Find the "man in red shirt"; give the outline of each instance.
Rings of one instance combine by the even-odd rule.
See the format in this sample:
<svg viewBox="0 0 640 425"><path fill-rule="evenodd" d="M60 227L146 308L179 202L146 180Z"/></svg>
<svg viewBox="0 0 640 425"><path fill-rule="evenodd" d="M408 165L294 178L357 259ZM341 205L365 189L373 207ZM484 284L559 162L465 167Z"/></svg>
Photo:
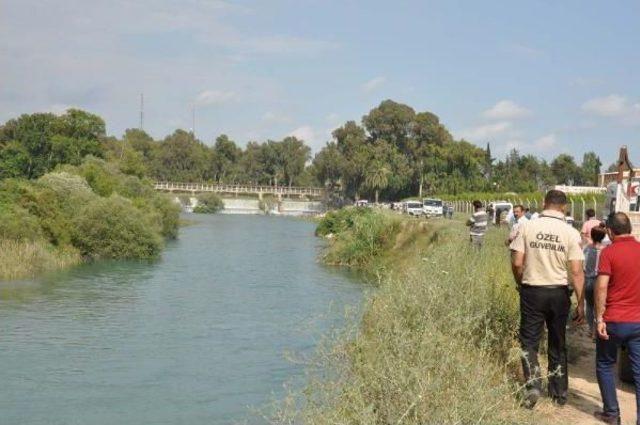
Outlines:
<svg viewBox="0 0 640 425"><path fill-rule="evenodd" d="M620 424L620 412L616 392L615 379L613 368L617 360L618 349L623 343L627 347L636 385L636 400L638 416L637 424L640 424L640 243L631 234L631 224L628 216L623 213L616 213L607 220L608 233L613 243L601 252L595 291L596 315L596 325L599 338L596 347L596 372L603 403L603 411L593 413L597 418L606 423L613 424Z"/></svg>

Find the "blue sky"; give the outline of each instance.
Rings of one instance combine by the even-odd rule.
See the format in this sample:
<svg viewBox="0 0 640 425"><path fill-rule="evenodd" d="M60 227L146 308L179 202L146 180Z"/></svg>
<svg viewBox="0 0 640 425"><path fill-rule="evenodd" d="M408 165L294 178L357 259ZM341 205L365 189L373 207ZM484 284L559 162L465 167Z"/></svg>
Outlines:
<svg viewBox="0 0 640 425"><path fill-rule="evenodd" d="M607 165L615 159L620 144L629 144L633 158L640 159L640 110L640 2L552 1L368 1L296 0L229 1L209 0L37 0L4 0L0 8L0 120L4 121L26 111L61 111L73 105L103 115L111 134L120 135L125 128L138 126L139 94L145 95L145 130L159 139L177 127L192 128L191 109L196 108L196 135L209 144L219 133L226 133L243 146L248 140L262 140L294 134L303 138L317 151L330 137L331 130L349 119L357 120L386 97L438 114L453 134L483 146L489 141L499 158L512 147L547 158L566 151L580 158L583 152L594 149Z"/></svg>

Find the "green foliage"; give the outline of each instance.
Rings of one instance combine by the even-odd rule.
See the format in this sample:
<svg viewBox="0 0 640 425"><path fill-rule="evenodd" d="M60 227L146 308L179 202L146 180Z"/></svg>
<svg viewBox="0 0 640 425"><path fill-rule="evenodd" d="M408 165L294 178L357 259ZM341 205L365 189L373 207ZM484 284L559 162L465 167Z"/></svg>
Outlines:
<svg viewBox="0 0 640 425"><path fill-rule="evenodd" d="M467 244L463 225L445 229L430 227L425 232L417 232L418 223L412 222L400 228L395 244L391 244L366 267L380 270L380 286L365 303L363 315L354 318L351 327L319 352L309 385L304 391L300 406L278 412L281 423L330 424L460 424L475 423L505 425L537 423L528 412L518 407L513 371L519 364L516 335L518 320L518 299L504 254L503 235L494 231L489 233L481 256ZM418 233L411 243L397 243L406 232ZM370 216L385 221L384 214L376 213ZM329 251L342 248L336 243L330 245Z"/></svg>
<svg viewBox="0 0 640 425"><path fill-rule="evenodd" d="M197 196L198 204L193 210L194 213L214 214L218 212L224 208L224 204L221 198L217 194L213 193L204 193Z"/></svg>
<svg viewBox="0 0 640 425"><path fill-rule="evenodd" d="M328 251L323 259L330 264L354 266L362 267L374 260L393 244L400 226L400 219L395 215L381 213L368 208L345 208L339 212L327 214L318 227L317 231L318 235L333 233L332 249Z"/></svg>
<svg viewBox="0 0 640 425"><path fill-rule="evenodd" d="M86 155L102 156L103 152L100 145L100 140L105 134L105 123L100 117L77 109L69 109L65 114L58 116L51 114L25 114L16 119L10 120L0 127L0 170L6 170L0 177L17 177L36 178L51 170L58 164L79 164Z"/></svg>
<svg viewBox="0 0 640 425"><path fill-rule="evenodd" d="M98 197L85 206L78 217L74 221L74 227L73 243L80 251L82 255L93 258L121 259L132 258L152 258L158 255L162 247L162 240L155 227L141 210L135 207L131 201L117 195L106 198Z"/></svg>

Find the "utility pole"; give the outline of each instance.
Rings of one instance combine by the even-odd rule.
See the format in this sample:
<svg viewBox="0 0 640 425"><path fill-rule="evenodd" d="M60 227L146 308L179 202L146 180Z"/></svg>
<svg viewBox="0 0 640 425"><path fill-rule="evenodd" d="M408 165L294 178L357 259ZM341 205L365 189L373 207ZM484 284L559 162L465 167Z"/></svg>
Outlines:
<svg viewBox="0 0 640 425"><path fill-rule="evenodd" d="M140 98L140 127L139 125L140 130L144 130L144 95L145 94L141 93Z"/></svg>
<svg viewBox="0 0 640 425"><path fill-rule="evenodd" d="M192 132L194 140L195 140L196 136L195 135L195 105L193 105L192 108Z"/></svg>

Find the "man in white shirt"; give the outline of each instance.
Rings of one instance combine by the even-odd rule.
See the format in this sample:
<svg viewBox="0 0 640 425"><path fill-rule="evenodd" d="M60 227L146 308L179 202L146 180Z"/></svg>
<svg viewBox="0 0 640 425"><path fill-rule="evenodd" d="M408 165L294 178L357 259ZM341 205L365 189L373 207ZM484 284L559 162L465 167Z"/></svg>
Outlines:
<svg viewBox="0 0 640 425"><path fill-rule="evenodd" d="M514 221L511 228L509 236L506 242L506 245L510 245L516 238L518 234L518 230L523 223L529 221L525 214L525 210L523 205L517 205L513 207Z"/></svg>

